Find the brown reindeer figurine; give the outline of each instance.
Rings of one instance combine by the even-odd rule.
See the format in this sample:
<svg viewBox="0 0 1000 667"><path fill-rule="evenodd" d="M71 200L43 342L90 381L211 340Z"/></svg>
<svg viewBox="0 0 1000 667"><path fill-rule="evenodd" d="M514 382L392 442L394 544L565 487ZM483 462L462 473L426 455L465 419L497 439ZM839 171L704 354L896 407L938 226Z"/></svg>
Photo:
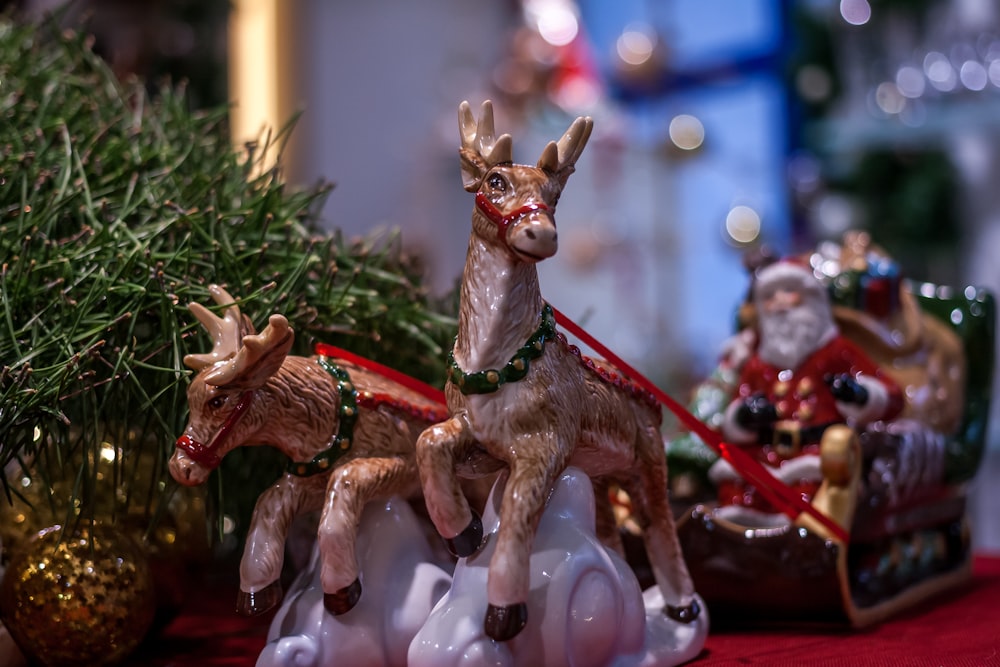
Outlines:
<svg viewBox="0 0 1000 667"><path fill-rule="evenodd" d="M484 632L500 642L515 637L526 624L529 587L529 559L536 528L556 477L570 464L587 472L599 490L611 481L621 485L633 502L657 584L667 602L663 613L681 623L693 622L700 611L675 532L667 494L667 474L659 406L624 385L609 382L556 332L553 314L540 293L536 263L556 254L557 236L554 213L560 195L592 131L591 118L577 118L558 142L549 142L535 166L513 164L511 135L495 138L492 105L486 101L477 124L467 101L459 108L460 158L465 190L475 193L472 229L463 276L457 339L453 349L446 393L451 418L424 431L417 442L417 459L426 503L433 523L456 556L469 556L481 548L482 522L461 493L455 465L481 449L506 463L510 470L502 496L496 547L489 567Z"/></svg>
<svg viewBox="0 0 1000 667"><path fill-rule="evenodd" d="M344 614L356 604L362 592L355 552L356 532L363 508L368 501L420 493L414 451L416 436L428 425L447 416L442 405L375 372L343 360L322 356L309 358L288 355L294 336L285 316L272 314L265 329L257 335L228 292L214 285L209 289L216 303L227 306L221 318L196 302L189 308L213 338L213 352L185 356L184 363L197 372L187 391L191 418L168 465L175 480L184 485L201 485L228 452L239 446L265 444L279 448L291 461L285 474L258 498L241 563L237 611L247 615L263 613L281 601L280 577L287 533L292 520L299 514L322 509L318 532L325 606L332 614Z"/></svg>

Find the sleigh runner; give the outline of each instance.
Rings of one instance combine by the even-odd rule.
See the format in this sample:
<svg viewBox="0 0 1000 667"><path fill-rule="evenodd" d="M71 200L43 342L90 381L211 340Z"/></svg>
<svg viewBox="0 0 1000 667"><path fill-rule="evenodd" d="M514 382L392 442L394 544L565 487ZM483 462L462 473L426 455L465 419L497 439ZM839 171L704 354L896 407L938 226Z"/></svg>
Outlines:
<svg viewBox="0 0 1000 667"><path fill-rule="evenodd" d="M970 288L961 292L900 280L897 265L862 235L849 235L842 247L824 248L813 256L812 266L838 267L827 276L839 329L864 350L905 389L903 412L893 420L876 422L856 431L843 425L829 428L820 453L822 480L809 499L816 516L801 512L793 521L760 496L761 489L746 484L746 495L735 502L708 478L716 456L690 434L672 441L667 448L671 468L710 486L717 498L687 506L677 526L692 578L716 618L740 622L832 622L861 628L969 580L971 559L970 531L966 518L967 485L976 472L984 448L995 340L995 302L990 294ZM716 424L737 378L731 355L697 390L694 403L702 420ZM759 483L787 491L792 480L777 473ZM821 515L844 529L839 535L816 520ZM775 443L762 443L746 450L758 453Z"/></svg>

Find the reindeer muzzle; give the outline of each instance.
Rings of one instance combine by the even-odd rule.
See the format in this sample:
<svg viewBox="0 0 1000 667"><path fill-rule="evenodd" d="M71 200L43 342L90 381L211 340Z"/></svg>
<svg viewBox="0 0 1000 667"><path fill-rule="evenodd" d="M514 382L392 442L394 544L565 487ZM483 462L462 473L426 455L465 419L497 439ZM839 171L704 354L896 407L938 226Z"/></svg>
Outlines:
<svg viewBox="0 0 1000 667"><path fill-rule="evenodd" d="M181 450L191 459L200 465L209 469L214 469L220 465L221 460L214 452L214 447L205 445L186 434L184 434L177 439L176 444L177 449Z"/></svg>
<svg viewBox="0 0 1000 667"><path fill-rule="evenodd" d="M241 394L236 406L227 418L211 442L207 446L187 434L181 435L176 442L176 447L181 450L190 458L197 463L211 470L219 466L221 462L221 458L217 453L228 438L233 428L248 410L252 402L254 393L252 389Z"/></svg>
<svg viewBox="0 0 1000 667"><path fill-rule="evenodd" d="M481 192L477 192L476 197L476 205L483 215L497 226L498 238L503 245L507 246L507 234L509 227L525 216L538 211L543 211L552 216L552 209L544 203L540 202L527 204L505 215Z"/></svg>

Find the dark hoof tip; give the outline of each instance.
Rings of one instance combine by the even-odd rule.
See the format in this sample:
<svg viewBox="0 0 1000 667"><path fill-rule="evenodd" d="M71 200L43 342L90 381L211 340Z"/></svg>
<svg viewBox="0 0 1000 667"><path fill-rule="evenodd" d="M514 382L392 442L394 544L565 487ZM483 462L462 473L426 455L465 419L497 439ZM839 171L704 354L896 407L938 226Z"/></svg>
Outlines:
<svg viewBox="0 0 1000 667"><path fill-rule="evenodd" d="M684 606L665 605L663 612L667 617L679 623L686 624L692 623L700 616L701 610L697 600L692 600L691 604Z"/></svg>
<svg viewBox="0 0 1000 667"><path fill-rule="evenodd" d="M455 556L460 558L470 556L477 552L481 546L483 539L483 528L481 518L477 513L473 511L471 520L469 524L461 533L450 539L445 540L448 550Z"/></svg>
<svg viewBox="0 0 1000 667"><path fill-rule="evenodd" d="M351 610L357 603L361 597L362 587L359 579L355 579L351 584L331 594L324 594L324 606L327 611L335 616L344 614Z"/></svg>
<svg viewBox="0 0 1000 667"><path fill-rule="evenodd" d="M525 627L527 620L527 606L523 603L506 606L495 606L489 603L484 621L484 629L487 635L497 641L507 641L513 638Z"/></svg>
<svg viewBox="0 0 1000 667"><path fill-rule="evenodd" d="M256 616L264 613L281 603L283 593L280 581L276 581L256 592L246 592L241 590L238 592L236 610L238 614L245 616Z"/></svg>

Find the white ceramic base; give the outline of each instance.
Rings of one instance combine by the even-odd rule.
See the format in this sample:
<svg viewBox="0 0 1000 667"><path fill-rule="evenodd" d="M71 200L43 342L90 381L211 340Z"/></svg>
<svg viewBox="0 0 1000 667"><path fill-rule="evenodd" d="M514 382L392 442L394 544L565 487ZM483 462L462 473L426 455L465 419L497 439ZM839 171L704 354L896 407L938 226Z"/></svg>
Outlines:
<svg viewBox="0 0 1000 667"><path fill-rule="evenodd" d="M459 560L449 592L439 602L409 647L408 667L462 667L536 665L586 667L670 667L696 658L704 646L709 624L703 601L699 598L703 613L695 623L683 626L662 615L663 600L656 586L643 594L631 569L621 557L605 548L595 537L594 500L590 479L580 471L570 467L557 482L537 531L531 561L531 583L527 625L512 641L499 643L486 636L482 626L486 607L487 573L495 539L489 539L483 550L472 557ZM498 494L495 488L483 517L484 531L494 534L500 524L495 509Z"/></svg>
<svg viewBox="0 0 1000 667"><path fill-rule="evenodd" d="M371 503L364 510L358 532L357 554L362 565L362 596L355 608L340 616L333 616L324 609L318 549L314 546L309 564L295 579L269 629L267 644L257 660L257 667L332 667L337 666L406 667L408 646L436 603L450 586L450 564L436 562L427 540L427 533L408 504L400 498L383 503Z"/></svg>

